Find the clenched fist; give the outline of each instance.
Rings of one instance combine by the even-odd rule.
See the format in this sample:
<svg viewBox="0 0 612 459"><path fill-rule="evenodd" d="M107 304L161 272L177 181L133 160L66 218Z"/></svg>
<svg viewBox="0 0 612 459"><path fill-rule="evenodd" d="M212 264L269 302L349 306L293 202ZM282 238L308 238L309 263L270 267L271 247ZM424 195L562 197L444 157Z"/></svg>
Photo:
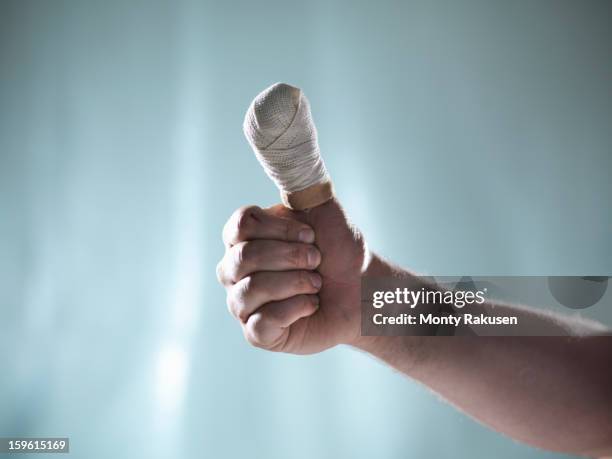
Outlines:
<svg viewBox="0 0 612 459"><path fill-rule="evenodd" d="M338 202L334 199L322 205L305 212L292 211L280 205L265 210L255 206L239 208L230 218L223 231L223 240L226 247L225 255L217 267L217 278L226 287L228 309L239 322L246 338L252 345L270 350L300 354L316 353L340 343L353 343L360 335L360 282L366 256L366 248L361 234L351 226Z"/></svg>

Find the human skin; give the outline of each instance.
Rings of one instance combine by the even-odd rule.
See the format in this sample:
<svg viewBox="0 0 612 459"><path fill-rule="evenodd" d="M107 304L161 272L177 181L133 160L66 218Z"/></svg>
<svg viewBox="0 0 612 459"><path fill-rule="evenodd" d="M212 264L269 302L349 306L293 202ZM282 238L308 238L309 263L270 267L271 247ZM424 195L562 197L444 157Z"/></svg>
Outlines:
<svg viewBox="0 0 612 459"><path fill-rule="evenodd" d="M558 321L523 310L516 313L530 315L545 328L558 329L563 336L539 337L445 337L425 336L361 337L360 310L361 280L363 276L399 276L418 288L426 283L415 274L393 265L369 251L362 235L349 221L337 200L333 200L306 212L294 212L280 205L267 209L251 206L238 209L224 226L223 235L226 251L217 268L217 277L227 290L227 306L240 324L247 342L266 350L299 354L312 354L342 343L367 352L437 393L459 409L488 426L517 440L548 450L599 457L612 456L612 336L588 336L588 325L578 324L574 327L571 319ZM494 307L486 302L483 309Z"/></svg>

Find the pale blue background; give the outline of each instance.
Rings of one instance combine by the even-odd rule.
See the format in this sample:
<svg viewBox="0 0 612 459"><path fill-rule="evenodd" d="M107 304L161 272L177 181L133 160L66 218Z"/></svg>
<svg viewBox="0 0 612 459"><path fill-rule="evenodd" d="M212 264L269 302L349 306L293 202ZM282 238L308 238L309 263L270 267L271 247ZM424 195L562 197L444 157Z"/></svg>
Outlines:
<svg viewBox="0 0 612 459"><path fill-rule="evenodd" d="M490 432L437 400L424 389L361 354L342 348L311 357L277 355L249 348L225 308L223 290L215 283L214 268L223 251L219 231L233 209L246 203L273 204L278 194L257 164L241 133L242 116L253 95L276 80L302 86L311 100L324 154L342 201L375 250L412 269L433 274L612 275L612 153L612 7L609 1L281 1L0 1L0 435L70 435L74 458L406 458L410 457L477 458L553 457Z"/></svg>

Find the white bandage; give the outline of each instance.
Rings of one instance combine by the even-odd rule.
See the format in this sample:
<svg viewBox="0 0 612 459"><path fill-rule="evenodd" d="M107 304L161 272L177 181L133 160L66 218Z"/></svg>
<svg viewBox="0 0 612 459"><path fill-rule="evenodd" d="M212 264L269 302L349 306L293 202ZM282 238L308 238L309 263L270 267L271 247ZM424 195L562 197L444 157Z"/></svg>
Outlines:
<svg viewBox="0 0 612 459"><path fill-rule="evenodd" d="M282 193L284 201L291 203L291 195L318 185L327 185L327 189L331 190L330 179L320 154L317 138L317 132L311 115L309 102L300 89L281 83L277 83L262 91L252 102L246 114L243 126L244 134L268 176L273 180Z"/></svg>

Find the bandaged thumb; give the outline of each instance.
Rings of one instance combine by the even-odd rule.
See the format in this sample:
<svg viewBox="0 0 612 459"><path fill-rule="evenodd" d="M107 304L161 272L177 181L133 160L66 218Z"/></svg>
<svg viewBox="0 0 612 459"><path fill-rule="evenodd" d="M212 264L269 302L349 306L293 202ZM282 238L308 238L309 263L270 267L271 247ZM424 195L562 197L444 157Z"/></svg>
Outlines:
<svg viewBox="0 0 612 459"><path fill-rule="evenodd" d="M276 83L263 91L253 100L246 113L243 126L244 133L257 158L267 174L275 183L280 190L283 203L292 209L301 210L312 208L324 203L333 197L333 187L321 156L317 139L317 132L311 115L309 102L300 89L283 83Z"/></svg>

